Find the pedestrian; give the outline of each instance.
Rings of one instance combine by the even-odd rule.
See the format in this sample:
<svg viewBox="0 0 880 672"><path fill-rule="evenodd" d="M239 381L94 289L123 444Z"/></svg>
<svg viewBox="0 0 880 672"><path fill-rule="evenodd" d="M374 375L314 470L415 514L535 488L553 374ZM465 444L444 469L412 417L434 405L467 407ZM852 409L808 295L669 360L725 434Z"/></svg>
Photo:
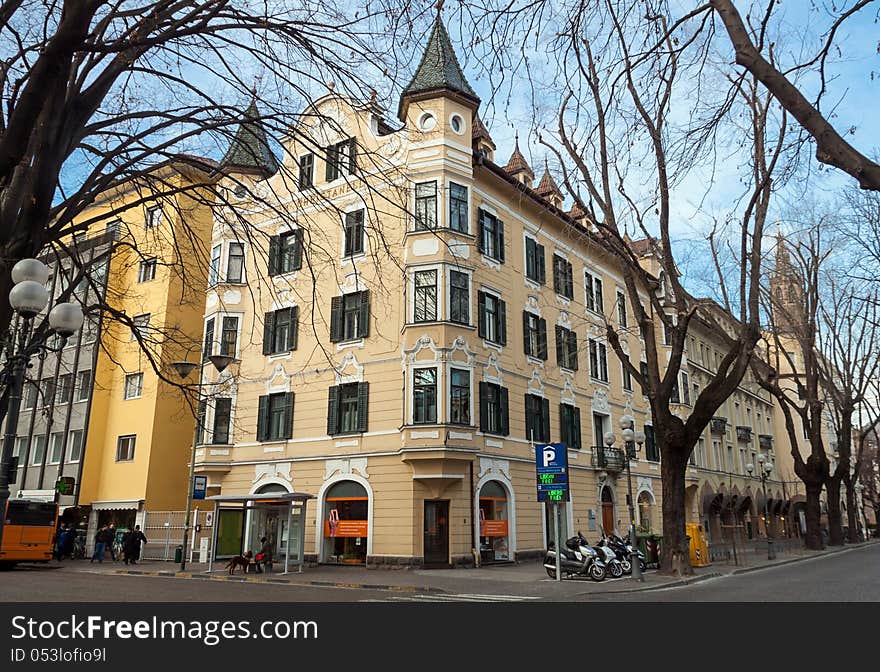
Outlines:
<svg viewBox="0 0 880 672"><path fill-rule="evenodd" d="M273 565L272 558L272 545L265 536L261 538L261 546L259 554L255 557L257 571L260 572L262 571L260 567L261 563L266 572L272 572Z"/></svg>
<svg viewBox="0 0 880 672"><path fill-rule="evenodd" d="M134 532L130 529L123 534L121 541L123 560L126 565L130 564L132 557L132 539Z"/></svg>
<svg viewBox="0 0 880 672"><path fill-rule="evenodd" d="M115 523L111 522L108 528L108 535L107 544L110 552L111 558L114 562L117 560L115 552L116 534L116 528Z"/></svg>
<svg viewBox="0 0 880 672"><path fill-rule="evenodd" d="M125 551L126 564L136 564L140 557L141 547L141 543L149 542L142 532L139 525L136 525L133 531L130 532L126 542Z"/></svg>
<svg viewBox="0 0 880 672"><path fill-rule="evenodd" d="M97 532L94 539L95 543L94 552L90 562L94 562L96 559L102 564L105 553L108 535L108 527L105 523Z"/></svg>
<svg viewBox="0 0 880 672"><path fill-rule="evenodd" d="M61 544L60 555L61 559L67 558L68 559L72 557L74 544L76 535L76 530L73 526L68 524L66 527L65 532Z"/></svg>
<svg viewBox="0 0 880 672"><path fill-rule="evenodd" d="M62 551L63 543L66 532L66 524L60 524L55 534L53 553L53 558L60 561L62 558Z"/></svg>

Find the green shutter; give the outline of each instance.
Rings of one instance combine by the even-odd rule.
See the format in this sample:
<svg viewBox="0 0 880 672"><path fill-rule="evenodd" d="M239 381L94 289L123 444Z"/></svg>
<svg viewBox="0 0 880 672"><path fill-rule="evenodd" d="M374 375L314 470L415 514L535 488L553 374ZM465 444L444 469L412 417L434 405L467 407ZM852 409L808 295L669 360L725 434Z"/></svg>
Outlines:
<svg viewBox="0 0 880 672"><path fill-rule="evenodd" d="M509 435L509 397L507 388L500 387L501 397L501 434L505 436Z"/></svg>
<svg viewBox="0 0 880 672"><path fill-rule="evenodd" d="M538 323L538 357L543 360L548 359L547 337L546 320L542 318L539 318Z"/></svg>
<svg viewBox="0 0 880 672"><path fill-rule="evenodd" d="M572 448L581 449L581 432L580 409L577 407L573 407L573 417L574 421L572 443Z"/></svg>
<svg viewBox="0 0 880 672"><path fill-rule="evenodd" d="M498 323L499 343L501 345L506 345L507 338L506 315L506 303L500 299L498 302L499 309L498 310L498 317L499 325Z"/></svg>
<svg viewBox="0 0 880 672"><path fill-rule="evenodd" d="M329 388L328 408L327 421L327 431L328 435L336 435L339 431L339 386L333 386Z"/></svg>
<svg viewBox="0 0 880 672"><path fill-rule="evenodd" d="M503 263L505 260L505 250L504 227L504 223L500 220L496 220L497 226L497 240L498 256L498 260Z"/></svg>
<svg viewBox="0 0 880 672"><path fill-rule="evenodd" d="M357 427L357 432L366 432L368 424L368 399L369 383L365 382L357 383L358 410Z"/></svg>
<svg viewBox="0 0 880 672"><path fill-rule="evenodd" d="M550 417L549 400L545 398L542 401L542 428L543 432L542 441L546 442L550 442Z"/></svg>
<svg viewBox="0 0 880 672"><path fill-rule="evenodd" d="M269 240L268 265L268 272L271 277L280 273L280 236L271 236Z"/></svg>
<svg viewBox="0 0 880 672"><path fill-rule="evenodd" d="M545 250L543 245L536 245L536 255L538 274L538 280L541 284L545 284L546 280L545 255Z"/></svg>
<svg viewBox="0 0 880 672"><path fill-rule="evenodd" d="M567 367L567 363L564 358L565 335L563 329L560 325L555 325L555 338L557 361L558 366L563 367L563 366Z"/></svg>
<svg viewBox="0 0 880 672"><path fill-rule="evenodd" d="M484 339L486 335L485 330L485 314L486 310L485 303L485 293L478 291L478 320L477 318L478 336Z"/></svg>
<svg viewBox="0 0 880 672"><path fill-rule="evenodd" d="M285 411L284 434L283 438L288 439L292 439L293 410L294 410L294 392L287 392L285 399Z"/></svg>
<svg viewBox="0 0 880 672"><path fill-rule="evenodd" d="M479 252L485 252L484 239L484 224L485 214L482 210L478 210L478 231L477 244Z"/></svg>
<svg viewBox="0 0 880 672"><path fill-rule="evenodd" d="M524 354L528 356L535 354L530 351L529 326L529 311L523 311L523 334Z"/></svg>
<svg viewBox="0 0 880 672"><path fill-rule="evenodd" d="M577 337L576 332L570 331L568 334L568 359L569 357L568 367L575 371L578 371L578 354Z"/></svg>
<svg viewBox="0 0 880 672"><path fill-rule="evenodd" d="M292 265L292 270L298 270L302 268L303 248L303 243L304 237L302 229L298 229L293 232L294 240L294 245Z"/></svg>
<svg viewBox="0 0 880 672"><path fill-rule="evenodd" d="M268 439L269 421L269 399L268 395L263 395L259 397L258 408L257 435L257 441L264 441Z"/></svg>
<svg viewBox="0 0 880 672"><path fill-rule="evenodd" d="M349 141L349 163L348 170L350 174L354 175L357 171L357 143L356 138L352 137Z"/></svg>
<svg viewBox="0 0 880 672"><path fill-rule="evenodd" d="M275 314L274 312L268 312L264 314L264 328L262 348L262 354L267 355L272 354L274 350L274 336Z"/></svg>
<svg viewBox="0 0 880 672"><path fill-rule="evenodd" d="M370 328L370 321L369 290L365 290L360 293L359 317L358 324L359 330L358 337L364 338L369 336Z"/></svg>
<svg viewBox="0 0 880 672"><path fill-rule="evenodd" d="M330 334L330 342L338 342L342 340L343 328L343 316L342 307L343 297L337 296L331 299Z"/></svg>
<svg viewBox="0 0 880 672"><path fill-rule="evenodd" d="M325 173L326 181L331 181L335 179L337 175L338 151L338 147L335 145L331 145L327 147L326 154L327 154L326 161L326 171Z"/></svg>
<svg viewBox="0 0 880 672"><path fill-rule="evenodd" d="M299 310L300 309L296 306L290 308L290 322L288 334L288 350L294 350L297 348L298 340L298 332Z"/></svg>
<svg viewBox="0 0 880 672"><path fill-rule="evenodd" d="M479 384L479 421L480 431L486 432L488 427L488 383L480 381Z"/></svg>

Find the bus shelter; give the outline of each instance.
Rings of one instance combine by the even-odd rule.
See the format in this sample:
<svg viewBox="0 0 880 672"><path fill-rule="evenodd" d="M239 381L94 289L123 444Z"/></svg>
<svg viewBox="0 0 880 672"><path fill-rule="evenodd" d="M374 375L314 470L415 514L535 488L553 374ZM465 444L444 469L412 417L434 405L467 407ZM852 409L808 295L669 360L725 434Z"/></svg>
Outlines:
<svg viewBox="0 0 880 672"><path fill-rule="evenodd" d="M272 492L270 493L243 495L219 495L207 497L205 501L213 501L214 505L212 532L212 539L207 572L212 572L217 550L220 513L228 511L243 512L243 526L241 538L241 549L251 547L259 548L258 542L262 533L274 543L277 556L284 556L284 574L289 573L291 564L297 564L297 572L302 572L304 557L306 510L308 500L315 499L314 495L302 493Z"/></svg>

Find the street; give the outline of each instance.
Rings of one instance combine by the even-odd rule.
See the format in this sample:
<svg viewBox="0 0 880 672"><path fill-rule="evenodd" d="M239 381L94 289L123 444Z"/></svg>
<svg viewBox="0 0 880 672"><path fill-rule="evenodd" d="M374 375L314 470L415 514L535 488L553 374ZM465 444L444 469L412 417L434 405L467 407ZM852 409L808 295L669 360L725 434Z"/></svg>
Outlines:
<svg viewBox="0 0 880 672"><path fill-rule="evenodd" d="M0 598L4 601L103 602L240 602L244 601L291 602L353 602L438 603L462 601L496 603L557 601L590 602L681 602L880 601L880 543L819 557L748 572L706 579L691 585L636 592L607 592L613 590L638 588L638 584L627 581L600 583L569 581L558 584L538 575L516 583L502 580L476 580L468 570L450 570L425 583L423 590L384 590L368 588L146 576L133 576L89 569L82 565L24 567L0 575ZM388 581L388 573L376 572L374 582ZM413 578L409 575L395 575L402 583Z"/></svg>

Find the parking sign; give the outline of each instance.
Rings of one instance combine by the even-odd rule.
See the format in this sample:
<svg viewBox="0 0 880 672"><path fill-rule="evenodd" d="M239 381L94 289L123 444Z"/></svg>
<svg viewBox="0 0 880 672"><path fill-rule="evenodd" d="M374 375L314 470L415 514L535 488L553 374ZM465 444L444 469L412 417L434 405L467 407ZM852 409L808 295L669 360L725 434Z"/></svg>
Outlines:
<svg viewBox="0 0 880 672"><path fill-rule="evenodd" d="M537 496L539 502L555 502L570 501L568 473L567 448L564 444L558 443L538 444L535 447L536 465Z"/></svg>

